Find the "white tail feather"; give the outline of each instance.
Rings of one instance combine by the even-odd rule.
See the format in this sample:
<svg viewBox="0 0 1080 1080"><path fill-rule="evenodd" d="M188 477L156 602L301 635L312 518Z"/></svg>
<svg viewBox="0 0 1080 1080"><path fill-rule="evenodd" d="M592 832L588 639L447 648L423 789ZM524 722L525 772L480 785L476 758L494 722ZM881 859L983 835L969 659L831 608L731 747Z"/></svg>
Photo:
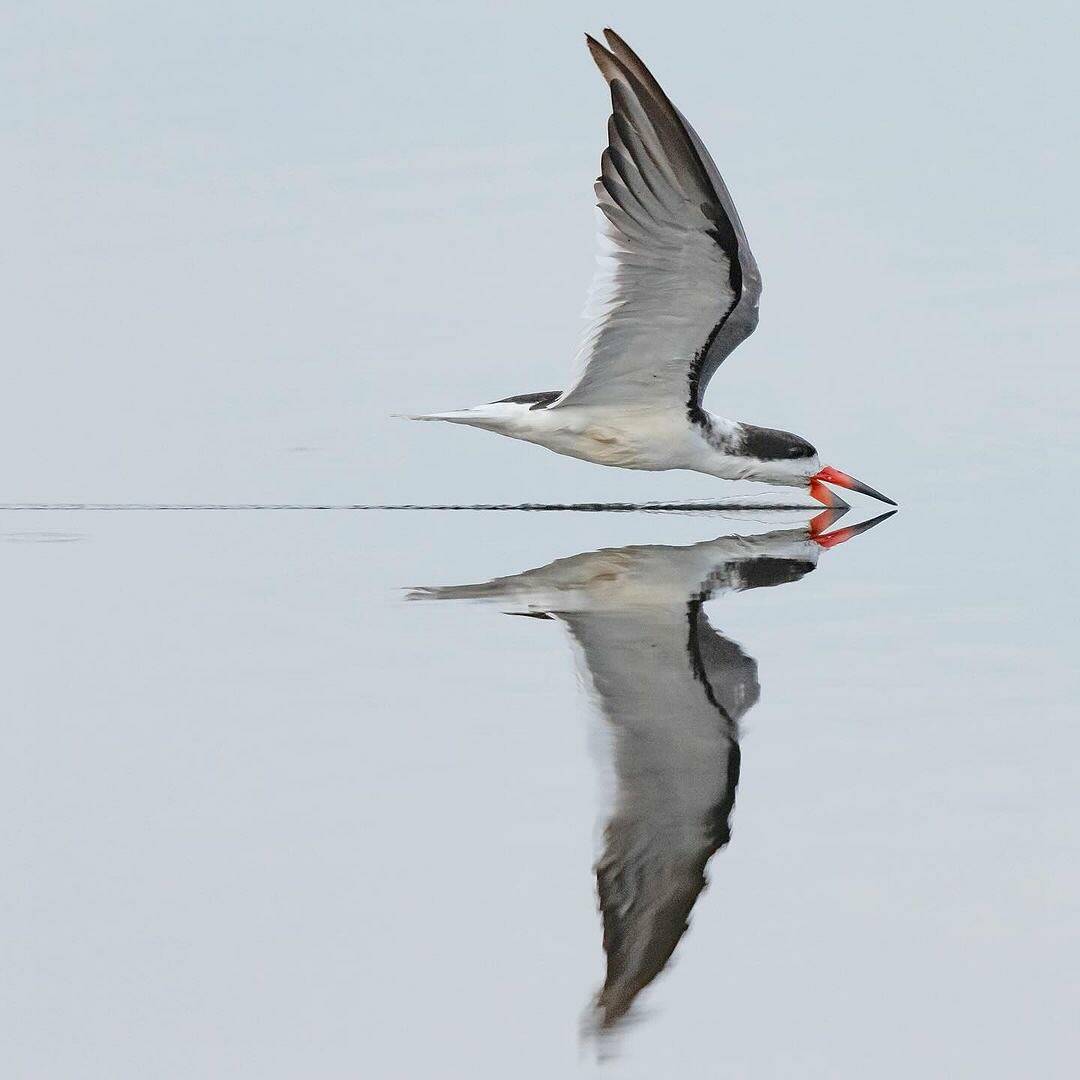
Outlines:
<svg viewBox="0 0 1080 1080"><path fill-rule="evenodd" d="M426 421L469 422L467 418L471 416L470 410L460 410L462 411L426 414L394 414L392 418L416 421Z"/></svg>
<svg viewBox="0 0 1080 1080"><path fill-rule="evenodd" d="M464 410L406 416L401 418L420 421L440 421L478 427L496 431L504 431L511 420L523 411L522 406L509 406L504 403L493 403Z"/></svg>

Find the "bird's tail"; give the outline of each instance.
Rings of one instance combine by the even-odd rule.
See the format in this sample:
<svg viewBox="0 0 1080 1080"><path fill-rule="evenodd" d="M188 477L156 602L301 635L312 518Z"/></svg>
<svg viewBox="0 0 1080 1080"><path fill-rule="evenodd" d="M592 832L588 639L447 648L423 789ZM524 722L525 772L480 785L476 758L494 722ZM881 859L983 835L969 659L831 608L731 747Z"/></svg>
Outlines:
<svg viewBox="0 0 1080 1080"><path fill-rule="evenodd" d="M467 423L469 414L469 410L461 410L459 411L425 414L393 414L393 418L400 419L418 421L435 421L458 422Z"/></svg>
<svg viewBox="0 0 1080 1080"><path fill-rule="evenodd" d="M415 415L397 415L397 418L421 421L439 421L466 425L502 432L514 415L514 411L502 403L494 403L489 405L483 405L470 409Z"/></svg>

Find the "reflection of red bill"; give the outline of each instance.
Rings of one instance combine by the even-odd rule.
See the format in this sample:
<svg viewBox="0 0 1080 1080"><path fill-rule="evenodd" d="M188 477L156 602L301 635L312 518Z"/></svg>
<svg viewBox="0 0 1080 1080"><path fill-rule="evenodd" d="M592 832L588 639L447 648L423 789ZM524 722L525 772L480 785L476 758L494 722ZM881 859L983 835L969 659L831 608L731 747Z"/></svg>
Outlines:
<svg viewBox="0 0 1080 1080"><path fill-rule="evenodd" d="M828 508L815 516L809 523L809 530L812 538L816 538L823 534L847 512L847 508Z"/></svg>
<svg viewBox="0 0 1080 1080"><path fill-rule="evenodd" d="M813 538L816 543L824 549L828 550L850 539L857 534L855 527L844 527L827 534L820 535Z"/></svg>
<svg viewBox="0 0 1080 1080"><path fill-rule="evenodd" d="M813 498L827 506L846 505L841 499L823 485L827 483L864 494L896 507L896 502L881 493L849 475L828 465L810 478L810 493Z"/></svg>
<svg viewBox="0 0 1080 1080"><path fill-rule="evenodd" d="M810 524L810 539L824 549L830 549L866 531L895 514L896 510L886 512L876 517L854 525L837 529L831 532L824 532L832 521L821 521L831 515L838 515L835 510L826 510L814 518ZM832 520L836 520L836 516L832 516Z"/></svg>

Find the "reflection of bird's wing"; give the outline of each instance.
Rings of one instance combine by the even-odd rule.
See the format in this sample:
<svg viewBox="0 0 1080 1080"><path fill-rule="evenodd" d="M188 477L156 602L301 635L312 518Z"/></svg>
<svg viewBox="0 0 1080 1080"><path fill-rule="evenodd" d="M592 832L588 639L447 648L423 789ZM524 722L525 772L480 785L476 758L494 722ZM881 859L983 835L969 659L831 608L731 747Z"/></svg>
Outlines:
<svg viewBox="0 0 1080 1080"><path fill-rule="evenodd" d="M758 700L756 665L739 647L714 631L703 614L701 600L692 599L677 607L561 614L580 649L601 710L611 726L616 801L604 834L604 849L596 868L608 971L596 1003L598 1024L608 1027L625 1015L638 993L660 973L687 927L689 914L705 883L705 866L712 854L730 838L728 821L740 773L736 721Z"/></svg>
<svg viewBox="0 0 1080 1080"><path fill-rule="evenodd" d="M707 382L724 358L756 328L761 279L728 191L705 148L640 59L612 31L605 31L609 50L589 37L589 49L611 89L613 111L596 191L600 216L600 265L593 283L588 314L593 318L579 353L577 381L552 406L587 404L645 405L697 410Z"/></svg>

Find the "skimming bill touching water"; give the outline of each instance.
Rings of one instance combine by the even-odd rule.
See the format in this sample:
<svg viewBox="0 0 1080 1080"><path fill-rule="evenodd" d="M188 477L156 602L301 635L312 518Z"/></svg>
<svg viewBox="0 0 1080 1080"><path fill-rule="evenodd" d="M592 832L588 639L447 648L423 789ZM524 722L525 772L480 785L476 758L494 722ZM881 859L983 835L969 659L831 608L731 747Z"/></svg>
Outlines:
<svg viewBox="0 0 1080 1080"><path fill-rule="evenodd" d="M687 928L689 916L706 883L705 865L731 838L730 820L740 773L739 722L760 697L757 664L738 644L714 630L704 612L703 603L722 595L797 581L815 568L821 553L873 527L896 511L847 528L828 530L842 511L826 510L806 528L776 530L754 536L731 535L687 546L641 545L587 552L531 570L479 584L413 589L408 599L456 599L497 602L505 613L563 622L575 642L596 707L610 730L615 790L613 808L604 829L603 848L595 867L607 966L605 980L594 1001L592 1019L598 1031L609 1031L628 1015L638 995L663 971Z"/></svg>
<svg viewBox="0 0 1080 1080"><path fill-rule="evenodd" d="M851 489L895 505L894 501L837 469L821 465L816 448L798 435L712 415L703 408L704 391L719 365L756 328L762 280L728 190L703 143L636 54L612 30L604 30L608 48L588 36L588 47L611 89L612 109L600 176L595 185L599 212L600 267L594 280L587 314L592 320L578 354L576 379L567 390L521 394L469 409L412 417L469 425L538 444L556 452L604 465L651 471L685 469L732 480L747 480L804 489L825 506L846 506L825 484Z"/></svg>

